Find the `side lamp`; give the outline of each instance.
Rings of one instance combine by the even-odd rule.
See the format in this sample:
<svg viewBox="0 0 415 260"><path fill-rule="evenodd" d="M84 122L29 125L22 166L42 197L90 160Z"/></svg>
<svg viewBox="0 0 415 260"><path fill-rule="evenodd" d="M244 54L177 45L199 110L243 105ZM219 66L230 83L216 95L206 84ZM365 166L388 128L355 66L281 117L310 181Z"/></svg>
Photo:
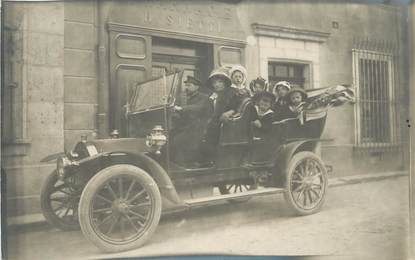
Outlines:
<svg viewBox="0 0 415 260"><path fill-rule="evenodd" d="M163 133L165 132L161 125L157 125L151 130L150 134L146 137L146 145L151 148L153 149L153 150L156 154L160 154L161 153L160 151L163 146L167 143L167 136Z"/></svg>

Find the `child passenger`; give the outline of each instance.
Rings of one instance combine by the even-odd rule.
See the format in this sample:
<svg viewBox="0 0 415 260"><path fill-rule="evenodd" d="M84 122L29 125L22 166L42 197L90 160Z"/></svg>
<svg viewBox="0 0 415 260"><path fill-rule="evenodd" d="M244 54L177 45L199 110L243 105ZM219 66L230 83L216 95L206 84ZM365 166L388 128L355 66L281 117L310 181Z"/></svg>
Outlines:
<svg viewBox="0 0 415 260"><path fill-rule="evenodd" d="M237 109L244 99L249 98L249 91L246 87L245 83L246 83L247 74L246 70L243 66L239 65L235 65L229 70L229 74L231 81L231 88L234 95L231 99L227 107L227 111L222 115L221 120L224 121L228 121L232 117L237 115Z"/></svg>
<svg viewBox="0 0 415 260"><path fill-rule="evenodd" d="M277 97L276 98L274 105L273 110L278 113L281 109L287 106L287 97L286 97L288 93L291 89L290 83L286 81L280 81L276 83L273 90L273 94Z"/></svg>
<svg viewBox="0 0 415 260"><path fill-rule="evenodd" d="M272 88L272 93L273 93L275 97L275 101L272 109L275 112L274 117L275 121L279 121L285 119L285 115L283 115L287 112L288 106L287 94L291 89L290 83L286 81L280 81L275 84L273 90Z"/></svg>
<svg viewBox="0 0 415 260"><path fill-rule="evenodd" d="M287 96L288 102L288 106L282 110L282 116L281 114L282 119L295 118L297 118L299 114L303 111L303 106L307 97L307 93L301 88L295 87L297 88L293 88L288 92Z"/></svg>
<svg viewBox="0 0 415 260"><path fill-rule="evenodd" d="M258 129L261 129L262 132L266 132L270 130L272 126L273 118L274 111L271 109L275 98L273 94L269 92L263 91L265 92L258 93L257 96L257 100L252 110L251 121L254 127Z"/></svg>
<svg viewBox="0 0 415 260"><path fill-rule="evenodd" d="M246 69L241 65L234 65L229 71L229 73L232 83L231 87L235 88L239 90L248 91L246 87L246 83L247 73Z"/></svg>
<svg viewBox="0 0 415 260"><path fill-rule="evenodd" d="M268 86L266 80L261 77L259 77L256 79L251 81L249 87L251 98L252 96L255 101L255 96L258 94L268 90L267 88Z"/></svg>

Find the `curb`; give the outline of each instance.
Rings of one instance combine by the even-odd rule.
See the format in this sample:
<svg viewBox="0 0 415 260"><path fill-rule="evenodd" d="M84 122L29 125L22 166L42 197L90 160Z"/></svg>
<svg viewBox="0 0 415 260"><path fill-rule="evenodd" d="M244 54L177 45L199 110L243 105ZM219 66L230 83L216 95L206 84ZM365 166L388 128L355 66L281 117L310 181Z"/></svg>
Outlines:
<svg viewBox="0 0 415 260"><path fill-rule="evenodd" d="M390 172L370 174L359 175L340 177L329 177L329 187L335 187L356 184L377 181L405 176L409 176L408 171L400 171L398 172ZM42 214L38 212L38 214L25 215L16 217L8 218L7 221L7 228L19 228L23 226L36 225L47 224Z"/></svg>
<svg viewBox="0 0 415 260"><path fill-rule="evenodd" d="M409 173L406 171L400 171L398 172L390 172L371 174L358 175L341 177L333 178L329 178L329 187L335 187L347 185L363 183L368 182L380 181L381 180L400 177L405 176L409 176Z"/></svg>

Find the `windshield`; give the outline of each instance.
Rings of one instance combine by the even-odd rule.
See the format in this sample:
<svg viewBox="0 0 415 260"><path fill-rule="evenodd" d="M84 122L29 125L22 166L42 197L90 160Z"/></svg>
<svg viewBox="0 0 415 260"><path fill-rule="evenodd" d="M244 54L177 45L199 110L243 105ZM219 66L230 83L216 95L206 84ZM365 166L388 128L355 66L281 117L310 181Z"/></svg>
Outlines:
<svg viewBox="0 0 415 260"><path fill-rule="evenodd" d="M183 72L177 72L170 74L141 83L134 86L131 92L130 101L128 107L128 114L135 114L164 107L166 105L170 105L174 103L175 93L179 86L181 82L181 77Z"/></svg>

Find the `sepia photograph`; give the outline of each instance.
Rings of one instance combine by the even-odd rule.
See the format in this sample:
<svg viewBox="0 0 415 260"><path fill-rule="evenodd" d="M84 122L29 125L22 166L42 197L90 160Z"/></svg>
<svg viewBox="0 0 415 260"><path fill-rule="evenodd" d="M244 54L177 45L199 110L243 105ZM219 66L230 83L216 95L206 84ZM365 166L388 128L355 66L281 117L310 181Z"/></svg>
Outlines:
<svg viewBox="0 0 415 260"><path fill-rule="evenodd" d="M414 5L411 0L303 0L299 1L277 0L63 0L49 1L1 0L1 255L6 260L81 259L182 259L197 260L360 259L415 260L413 169L415 160L412 155L415 110Z"/></svg>

